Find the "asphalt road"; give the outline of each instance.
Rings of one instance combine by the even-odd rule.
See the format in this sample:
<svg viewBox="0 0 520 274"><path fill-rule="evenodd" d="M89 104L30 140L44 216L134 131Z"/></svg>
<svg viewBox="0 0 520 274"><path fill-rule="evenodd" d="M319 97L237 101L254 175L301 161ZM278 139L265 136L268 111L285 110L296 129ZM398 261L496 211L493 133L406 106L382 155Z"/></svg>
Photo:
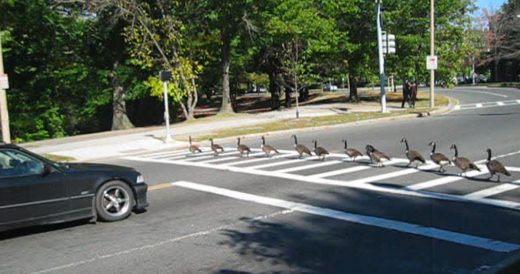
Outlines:
<svg viewBox="0 0 520 274"><path fill-rule="evenodd" d="M121 222L92 224L79 222L56 226L32 228L0 234L0 273L481 273L520 253L520 112L520 90L463 88L442 92L460 100L460 109L445 115L423 118L364 123L297 133L300 143L310 145L312 138L335 154L323 162L313 159L299 160L293 155L290 134L276 134L267 136L268 143L280 149L281 155L267 159L256 152L248 158L237 157L233 143L221 143L230 150L217 157L207 154L192 156L167 151L121 159L112 159L105 162L135 167L143 173L150 186L148 211L131 217ZM451 156L450 144L457 143L460 154L475 161L486 159L485 149L490 147L501 162L513 170L512 177L502 177L502 183L488 182L486 170L481 173L470 172L471 178L462 178L455 167L448 167L446 174L439 174L433 166L427 164L418 169L405 167L404 146L398 141L405 136L412 147L428 157L428 141L437 141L437 150ZM366 144L372 144L393 158L393 162L382 168L370 167L365 159L356 164L346 160L342 153L342 139L346 138L350 146L363 150ZM258 138L243 139L243 143L259 148Z"/></svg>

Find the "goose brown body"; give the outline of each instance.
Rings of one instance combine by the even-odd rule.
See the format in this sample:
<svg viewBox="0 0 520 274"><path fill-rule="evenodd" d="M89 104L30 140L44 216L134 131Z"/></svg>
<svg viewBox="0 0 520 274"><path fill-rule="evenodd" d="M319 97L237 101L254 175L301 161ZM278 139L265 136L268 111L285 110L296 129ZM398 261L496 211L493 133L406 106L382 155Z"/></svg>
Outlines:
<svg viewBox="0 0 520 274"><path fill-rule="evenodd" d="M241 156L246 155L246 157L248 157L250 152L251 152L250 148L246 145L241 144L241 139L239 138L237 138L237 149L239 152Z"/></svg>
<svg viewBox="0 0 520 274"><path fill-rule="evenodd" d="M448 157L447 158L444 154L435 152L436 148L436 143L431 141L429 145L432 146L432 150L430 153L430 159L436 164L440 166L439 171L440 172L445 172L444 166L451 164L451 162Z"/></svg>
<svg viewBox="0 0 520 274"><path fill-rule="evenodd" d="M415 150L410 150L409 147L408 143L406 138L402 138L401 141L401 143L405 142L405 153L409 161L408 166L409 166L415 161L425 163L425 160L421 154Z"/></svg>
<svg viewBox="0 0 520 274"><path fill-rule="evenodd" d="M213 139L209 139L211 144L211 149L214 153L215 156L218 156L219 151L221 152L225 152L224 151L223 147L219 145L214 143Z"/></svg>
<svg viewBox="0 0 520 274"><path fill-rule="evenodd" d="M455 152L453 159L452 157L452 162L460 169L461 169L465 177L465 173L469 170L474 170L481 171L472 161L467 158L463 157L458 157L458 151L457 147L454 143L451 147Z"/></svg>
<svg viewBox="0 0 520 274"><path fill-rule="evenodd" d="M358 156L359 157L363 156L363 154L357 150L353 148L348 148L347 144L347 140L343 140L344 146L344 150L346 155L348 155L354 162Z"/></svg>
<svg viewBox="0 0 520 274"><path fill-rule="evenodd" d="M323 162L325 159L326 155L329 155L329 152L324 148L320 146L317 146L317 140L313 140L314 146L314 152Z"/></svg>
<svg viewBox="0 0 520 274"><path fill-rule="evenodd" d="M488 156L487 160L486 165L490 173L489 181L493 178L496 173L497 177L498 175L497 182L500 182L500 174L506 175L507 176L511 176L511 175L507 169L505 168L503 164L496 160L492 160L491 157L492 152L490 148L487 149Z"/></svg>
<svg viewBox="0 0 520 274"><path fill-rule="evenodd" d="M370 144L366 146L366 150L367 154L370 158L372 162L372 163L376 163L378 166L383 167L384 165L382 163L383 160L390 160L390 159L387 155L380 151L376 149L371 145Z"/></svg>
<svg viewBox="0 0 520 274"><path fill-rule="evenodd" d="M192 139L190 135L189 138L189 151L192 153L200 153L202 152L198 145L192 144Z"/></svg>
<svg viewBox="0 0 520 274"><path fill-rule="evenodd" d="M273 147L270 145L266 145L265 141L265 137L263 136L260 138L262 139L262 143L261 148L264 153L268 156L270 156L272 152L279 154L278 150L277 150Z"/></svg>
<svg viewBox="0 0 520 274"><path fill-rule="evenodd" d="M305 146L306 145L298 144L298 143L296 135L292 135L292 136L294 139L294 147L298 154L299 154L299 158L302 158L303 156L303 154L308 154L306 155L312 156L310 149Z"/></svg>

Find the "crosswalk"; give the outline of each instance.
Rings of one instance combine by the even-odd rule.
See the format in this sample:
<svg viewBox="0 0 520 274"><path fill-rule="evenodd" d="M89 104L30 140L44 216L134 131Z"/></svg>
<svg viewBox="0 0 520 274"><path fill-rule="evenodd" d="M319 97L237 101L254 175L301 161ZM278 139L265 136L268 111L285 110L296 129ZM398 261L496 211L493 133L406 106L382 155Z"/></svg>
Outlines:
<svg viewBox="0 0 520 274"><path fill-rule="evenodd" d="M193 154L186 151L156 152L144 154L123 158L127 160L168 164L197 167L263 176L282 178L302 183L329 185L383 192L393 194L454 201L471 202L515 209L520 209L520 200L511 198L520 198L520 167L507 167L513 176L500 183L484 180L490 175L482 160L476 162L482 171L472 171L467 173L467 177L463 177L453 173L437 173L438 166L429 161L417 168L411 167L406 167L408 160L403 158L393 158L385 163L385 168L372 167L367 156L358 158L356 162L352 161L347 155L333 153L324 161L319 160L315 155L300 159L295 151L287 150L279 150L280 153L267 156L259 149L253 149L249 157L243 156L234 148L225 148L225 152L216 156L207 148L202 148L203 153ZM520 151L497 156L498 157L510 157L520 153ZM518 195L509 195L513 193Z"/></svg>
<svg viewBox="0 0 520 274"><path fill-rule="evenodd" d="M479 103L463 104L454 106L455 111L456 110L463 110L476 109L483 108L498 107L507 106L520 105L520 100L516 99L514 100L510 100L491 102L485 102Z"/></svg>

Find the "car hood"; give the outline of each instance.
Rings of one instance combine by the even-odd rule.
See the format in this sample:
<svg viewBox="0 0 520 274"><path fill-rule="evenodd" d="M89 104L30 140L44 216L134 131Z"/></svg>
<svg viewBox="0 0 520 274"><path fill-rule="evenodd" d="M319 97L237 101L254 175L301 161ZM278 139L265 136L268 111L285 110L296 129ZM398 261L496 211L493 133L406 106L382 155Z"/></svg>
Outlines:
<svg viewBox="0 0 520 274"><path fill-rule="evenodd" d="M131 172L135 172L135 169L127 167L106 164L86 163L71 163L67 164L68 168L79 171L114 171Z"/></svg>

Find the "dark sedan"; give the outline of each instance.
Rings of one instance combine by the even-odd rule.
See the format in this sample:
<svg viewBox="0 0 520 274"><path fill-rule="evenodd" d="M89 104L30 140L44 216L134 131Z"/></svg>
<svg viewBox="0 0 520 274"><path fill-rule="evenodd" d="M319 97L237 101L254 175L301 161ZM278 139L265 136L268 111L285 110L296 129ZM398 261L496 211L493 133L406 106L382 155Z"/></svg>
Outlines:
<svg viewBox="0 0 520 274"><path fill-rule="evenodd" d="M104 221L117 221L128 217L132 211L143 211L148 204L146 199L147 185L139 172L131 168L104 164L58 163L49 160L15 145L0 144L0 231L32 225L51 224L80 219L98 219Z"/></svg>

